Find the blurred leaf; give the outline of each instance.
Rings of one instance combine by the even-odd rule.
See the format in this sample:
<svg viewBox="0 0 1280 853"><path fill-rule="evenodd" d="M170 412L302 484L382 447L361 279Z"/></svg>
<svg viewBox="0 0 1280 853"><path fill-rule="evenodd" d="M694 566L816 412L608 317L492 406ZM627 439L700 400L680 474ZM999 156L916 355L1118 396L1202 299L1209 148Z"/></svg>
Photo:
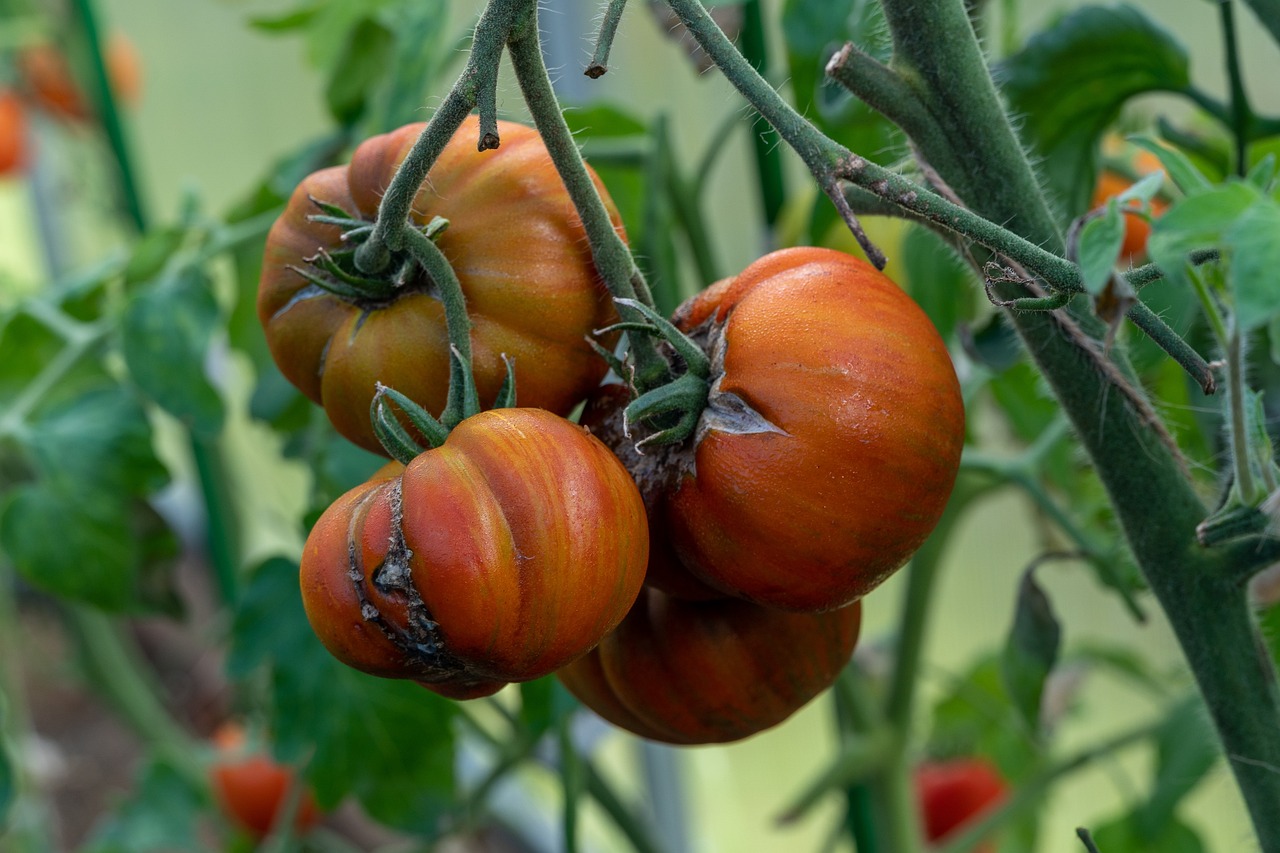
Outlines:
<svg viewBox="0 0 1280 853"><path fill-rule="evenodd" d="M1275 152L1268 152L1251 167L1246 178L1250 184L1265 192L1269 192L1277 171L1277 156Z"/></svg>
<svg viewBox="0 0 1280 853"><path fill-rule="evenodd" d="M1083 644L1075 647L1063 657L1063 663L1081 662L1090 666L1107 670L1149 691L1156 696L1162 696L1168 693L1167 679L1153 671L1148 661L1128 647L1119 645L1098 642Z"/></svg>
<svg viewBox="0 0 1280 853"><path fill-rule="evenodd" d="M1025 571L1020 584L1015 609L1014 621L1005 645L1001 660L1002 679L1015 708L1030 731L1034 733L1040 730L1041 701L1046 679L1056 664L1061 644L1061 627L1053 611L1048 597L1036 582L1033 568Z"/></svg>
<svg viewBox="0 0 1280 853"><path fill-rule="evenodd" d="M332 657L312 632L301 604L297 563L277 558L266 561L252 572L235 616L228 670L241 678L262 666L271 668L271 729L278 758L291 762L303 761L320 805L331 808L347 793L355 794L372 817L410 832L439 833L441 816L452 805L453 767L452 703L412 682L373 678L345 666Z"/></svg>
<svg viewBox="0 0 1280 853"><path fill-rule="evenodd" d="M1085 290L1094 295L1099 295L1111 280L1125 238L1125 221L1118 202L1113 199L1108 203L1104 215L1091 217L1081 230L1078 249L1078 261Z"/></svg>
<svg viewBox="0 0 1280 853"><path fill-rule="evenodd" d="M521 698L520 718L531 734L536 738L550 729L557 719L554 711L556 678L546 677L534 681L521 683L519 687Z"/></svg>
<svg viewBox="0 0 1280 853"><path fill-rule="evenodd" d="M282 33L305 28L314 20L322 4L317 3L303 6L274 16L258 16L250 19L250 25L256 29L271 33Z"/></svg>
<svg viewBox="0 0 1280 853"><path fill-rule="evenodd" d="M9 753L8 745L4 738L0 736L0 835L3 835L7 822L8 815L17 795L17 781L15 768ZM0 715L0 722L3 722L4 717ZM0 705L0 710L4 709Z"/></svg>
<svg viewBox="0 0 1280 853"><path fill-rule="evenodd" d="M186 231L180 228L166 228L145 234L134 246L123 273L126 287L157 277L171 257L182 245L186 236Z"/></svg>
<svg viewBox="0 0 1280 853"><path fill-rule="evenodd" d="M1023 118L1023 137L1038 156L1044 176L1069 215L1076 215L1088 209L1097 173L1097 141L1118 116L1124 103L1134 96L1153 91L1180 91L1189 85L1188 57L1182 45L1167 31L1132 5L1087 6L1060 18L1046 30L1031 38L1020 51L1003 62L997 74L1013 112Z"/></svg>
<svg viewBox="0 0 1280 853"><path fill-rule="evenodd" d="M1152 792L1148 801L1134 812L1132 822L1141 835L1152 842L1150 849L1166 849L1154 843L1166 826L1175 821L1175 811L1180 801L1195 788L1219 759L1221 750L1217 736L1207 716L1207 712L1198 694L1193 693L1172 707L1156 735L1156 765Z"/></svg>
<svg viewBox="0 0 1280 853"><path fill-rule="evenodd" d="M342 51L332 68L326 92L326 102L331 114L340 125L352 125L364 114L371 93L383 77L389 65L395 43L392 33L373 17L365 17L350 31Z"/></svg>
<svg viewBox="0 0 1280 853"><path fill-rule="evenodd" d="M830 58L845 42L853 41L876 58L887 61L889 54L888 32L880 5L872 0L786 0L782 15L782 28L786 43L789 75L796 108L829 136L848 148L865 156L886 159L893 157L896 131L889 121L852 95L843 87L825 77L825 67Z"/></svg>
<svg viewBox="0 0 1280 853"><path fill-rule="evenodd" d="M207 807L204 793L192 787L182 775L166 763L156 760L145 767L132 797L115 810L86 846L87 853L140 853L144 851L203 851L208 849L199 840L197 822Z"/></svg>
<svg viewBox="0 0 1280 853"><path fill-rule="evenodd" d="M224 415L221 397L206 375L205 358L214 332L221 322L219 307L212 291L212 282L201 269L185 268L179 273L140 293L131 299L122 319L122 346L125 360L134 381L151 399L197 434L209 438L221 431Z"/></svg>
<svg viewBox="0 0 1280 853"><path fill-rule="evenodd" d="M993 653L984 657L962 676L954 681L947 692L933 708L932 727L926 754L933 760L977 755L989 757L998 765L1004 778L1017 780L1037 764L1036 745L1028 739L1003 685L999 657Z"/></svg>
<svg viewBox="0 0 1280 853"><path fill-rule="evenodd" d="M394 45L389 61L378 120L373 126L376 131L387 131L414 121L422 120L424 107L431 95L443 91L447 84L442 78L450 63L465 56L447 43L449 3L424 3L417 0L402 0L384 12L380 19L394 36Z"/></svg>
<svg viewBox="0 0 1280 853"><path fill-rule="evenodd" d="M969 331L963 337L962 341L969 356L978 363L998 373L1012 369L1023 357L1023 350L1016 333L1002 311L990 315L982 326L976 331Z"/></svg>
<svg viewBox="0 0 1280 853"><path fill-rule="evenodd" d="M1114 198L1121 206L1130 201L1149 202L1158 196L1164 184L1165 176L1162 172L1157 171L1142 177Z"/></svg>
<svg viewBox="0 0 1280 853"><path fill-rule="evenodd" d="M1144 837L1135 826L1134 817L1129 815L1102 826L1092 832L1092 836L1099 850L1103 853L1178 853L1206 853L1207 848L1196 832L1180 821L1174 819L1159 828L1153 837Z"/></svg>
<svg viewBox="0 0 1280 853"><path fill-rule="evenodd" d="M1233 296L1236 321L1244 331L1250 331L1266 323L1280 313L1280 289L1276 285L1275 275L1280 268L1280 204L1269 198L1262 198L1246 210L1225 233L1225 248L1230 254L1228 281Z"/></svg>
<svg viewBox="0 0 1280 853"><path fill-rule="evenodd" d="M918 226L908 228L899 253L903 262L910 294L931 319L944 341L950 341L958 321L971 319L975 288L981 287L971 269L942 238L929 229Z"/></svg>
<svg viewBox="0 0 1280 853"><path fill-rule="evenodd" d="M615 105L606 103L602 103L580 108L576 107L565 111L564 118L574 136L593 138L615 138L648 135L648 127L645 122Z"/></svg>
<svg viewBox="0 0 1280 853"><path fill-rule="evenodd" d="M1033 441L1053 419L1059 416L1060 409L1044 385L1044 380L1035 368L1025 360L1016 363L989 381L989 387L995 400L1008 419L1017 436L1025 441Z"/></svg>
<svg viewBox="0 0 1280 853"><path fill-rule="evenodd" d="M1212 184L1209 178L1201 172L1187 156L1177 149L1172 148L1149 136L1135 135L1126 138L1157 157L1175 185L1185 194L1192 195L1211 189Z"/></svg>

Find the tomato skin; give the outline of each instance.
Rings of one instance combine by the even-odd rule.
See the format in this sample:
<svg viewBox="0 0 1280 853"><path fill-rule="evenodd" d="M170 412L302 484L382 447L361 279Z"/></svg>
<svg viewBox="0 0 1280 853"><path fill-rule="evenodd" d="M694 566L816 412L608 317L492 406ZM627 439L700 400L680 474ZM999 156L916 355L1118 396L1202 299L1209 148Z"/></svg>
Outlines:
<svg viewBox="0 0 1280 853"><path fill-rule="evenodd" d="M926 840L932 843L945 840L956 831L998 805L1008 793L1007 784L993 765L982 758L965 758L939 762L926 762L918 767L915 774L916 793L924 820Z"/></svg>
<svg viewBox="0 0 1280 853"><path fill-rule="evenodd" d="M1125 233L1121 251L1121 259L1129 263L1142 260L1146 255L1146 245L1151 232L1151 223L1137 214L1126 210L1124 213ZM1108 200L1124 192L1132 185L1123 175L1105 169L1099 176L1092 201L1092 208L1097 209L1106 204ZM1159 217L1165 210L1167 205L1157 198L1150 202L1152 216ZM1144 173L1160 168L1157 160L1155 167L1145 169ZM1128 207L1138 207L1137 201L1129 203ZM1143 161L1139 159L1138 164L1142 165Z"/></svg>
<svg viewBox="0 0 1280 853"><path fill-rule="evenodd" d="M855 647L861 620L861 602L821 614L797 613L768 609L735 598L698 602L679 599L648 587L619 627L588 654L556 673L564 685L587 706L615 725L651 740L687 745L731 742L752 736L783 721L833 683Z"/></svg>
<svg viewBox="0 0 1280 853"><path fill-rule="evenodd" d="M312 626L326 647L343 662L374 675L412 679L455 699L487 695L507 683L544 676L586 652L619 623L639 593L648 553L648 533L642 500L628 473L607 448L580 427L541 409L503 409L484 412L459 424L441 447L419 455L395 479L368 482L341 497L317 522L305 546L300 573L303 601ZM401 570L412 585L394 580ZM424 616L435 627L423 633ZM409 604L418 595L421 607Z"/></svg>
<svg viewBox="0 0 1280 853"><path fill-rule="evenodd" d="M214 740L221 754L210 770L210 780L216 798L226 817L260 841L269 834L294 778L293 771L262 754L245 754L243 730L233 724L226 724L215 733ZM310 792L304 790L294 818L294 831L304 832L318 823L322 815Z"/></svg>
<svg viewBox="0 0 1280 853"><path fill-rule="evenodd" d="M897 285L863 261L830 249L800 248L775 252L691 299L676 312L675 322L682 330L709 337L708 350L723 356L712 394L735 394L777 429L743 434L715 428L701 430L691 465L667 491L663 519L682 564L708 585L766 606L818 612L852 602L878 585L907 560L936 525L955 481L964 437L964 411L958 381L946 348L928 318Z"/></svg>
<svg viewBox="0 0 1280 853"><path fill-rule="evenodd" d="M0 90L0 176L19 170L24 166L27 157L26 146L26 119L25 110L19 97L12 90Z"/></svg>
<svg viewBox="0 0 1280 853"><path fill-rule="evenodd" d="M494 399L507 373L501 354L514 358L519 404L567 414L601 379L607 368L583 337L617 319L612 302L593 264L584 230L541 139L532 128L499 121L502 144L496 151L476 152L478 119L469 118L445 147L415 200L413 218L422 225L441 215L451 224L435 241L457 272L471 317L475 375L482 403ZM317 210L308 197L335 204L365 219L374 218L382 193L425 125L413 124L363 142L349 165L315 172L301 183L268 237L257 307L271 352L283 375L326 411L339 433L368 450L384 453L370 427L368 411L376 380L395 388L437 414L444 405L448 386L449 347L442 305L436 297L412 288L392 302L357 304L319 290L290 267L305 267L319 249L343 249L339 228L307 221ZM621 220L598 179L596 184L620 232Z"/></svg>

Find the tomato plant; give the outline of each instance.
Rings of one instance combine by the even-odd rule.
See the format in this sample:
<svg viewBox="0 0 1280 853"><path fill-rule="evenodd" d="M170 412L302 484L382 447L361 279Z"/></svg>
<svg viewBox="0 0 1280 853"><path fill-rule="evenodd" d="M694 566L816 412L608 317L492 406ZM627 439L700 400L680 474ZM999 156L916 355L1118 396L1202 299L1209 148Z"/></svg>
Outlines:
<svg viewBox="0 0 1280 853"><path fill-rule="evenodd" d="M619 462L585 430L541 409L502 409L465 419L442 446L418 456L394 479L373 480L341 497L316 523L304 551L301 569L302 597L313 628L334 655L355 668L385 677L412 678L449 697L470 698L491 694L510 681L527 681L548 674L586 652L618 624L636 597L643 578L648 549L647 527L639 494Z"/></svg>
<svg viewBox="0 0 1280 853"><path fill-rule="evenodd" d="M235 724L226 724L215 733L214 741L218 754L210 770L210 777L215 795L224 813L233 823L260 841L272 832L289 792L290 787L298 783L292 770L277 763L266 755L247 752L244 730ZM322 816L310 792L302 790L293 820L294 832L304 833L319 822Z"/></svg>
<svg viewBox="0 0 1280 853"><path fill-rule="evenodd" d="M567 414L603 376L606 367L583 337L615 317L584 242L582 227L540 139L533 129L506 122L499 124L504 144L496 151L475 151L476 121L467 122L443 150L413 204L415 220L424 226L440 215L449 221L435 241L453 264L469 306L477 383L482 400L492 401L507 374L503 356L513 360L521 404ZM350 165L315 172L299 185L269 236L258 298L258 313L280 372L325 410L340 433L369 450L382 452L369 424L368 410L379 380L439 413L448 388L449 347L445 332L445 311L428 276L418 271L402 282L355 286L354 245L342 239L343 228L314 218L322 212L316 201L341 208L357 219L373 216L388 182L425 126L417 123L368 140L357 149ZM320 263L328 258L338 266L326 271Z"/></svg>

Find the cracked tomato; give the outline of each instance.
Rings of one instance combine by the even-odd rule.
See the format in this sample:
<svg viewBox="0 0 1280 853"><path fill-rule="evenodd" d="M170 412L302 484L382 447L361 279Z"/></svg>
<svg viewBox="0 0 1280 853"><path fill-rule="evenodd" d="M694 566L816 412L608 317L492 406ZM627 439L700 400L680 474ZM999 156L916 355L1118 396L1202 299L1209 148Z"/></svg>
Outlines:
<svg viewBox="0 0 1280 853"><path fill-rule="evenodd" d="M348 665L377 676L413 679L452 699L493 694L507 682L539 678L578 658L614 628L634 602L643 581L648 552L648 530L641 497L626 470L607 448L582 428L542 409L502 409L483 412L456 426L443 445L418 455L397 477L389 470L344 495L323 514L306 541L301 567L302 598L311 625L331 653Z"/></svg>

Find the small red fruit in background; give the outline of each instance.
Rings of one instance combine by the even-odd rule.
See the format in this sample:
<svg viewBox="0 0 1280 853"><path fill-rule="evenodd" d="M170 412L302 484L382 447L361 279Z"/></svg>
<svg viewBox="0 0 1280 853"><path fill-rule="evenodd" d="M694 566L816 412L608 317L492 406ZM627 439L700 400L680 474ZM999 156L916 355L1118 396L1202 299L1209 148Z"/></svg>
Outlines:
<svg viewBox="0 0 1280 853"><path fill-rule="evenodd" d="M290 768L282 766L266 755L247 751L245 733L239 725L227 723L214 733L213 740L220 753L210 772L212 786L217 800L226 816L236 825L260 840L270 833L289 789L294 782L294 773ZM310 792L304 790L294 819L294 832L304 832L320 821L321 813Z"/></svg>
<svg viewBox="0 0 1280 853"><path fill-rule="evenodd" d="M1146 245L1151 232L1151 223L1143 217L1126 209L1124 218L1125 224L1125 235L1120 258L1128 263L1144 259L1146 255ZM1101 208L1110 199L1126 191L1135 181L1115 171L1105 169L1099 174L1091 205L1093 209ZM1158 159L1148 151L1140 151L1132 157L1131 166L1140 178L1163 168ZM1151 216L1158 218L1168 206L1157 197L1150 202ZM1139 203L1131 200L1125 208L1137 208Z"/></svg>
<svg viewBox="0 0 1280 853"><path fill-rule="evenodd" d="M52 42L25 47L17 56L17 64L25 89L33 100L49 112L66 118L83 121L90 117L92 108L61 49ZM103 46L103 59L115 98L122 104L131 105L137 102L142 88L142 67L136 48L128 38L120 33L112 33Z"/></svg>
<svg viewBox="0 0 1280 853"><path fill-rule="evenodd" d="M986 760L978 758L964 758L955 760L924 763L917 768L915 776L916 792L924 822L926 840L931 843L946 840L955 832L977 819L1000 803L1007 794L1007 785L994 766Z"/></svg>
<svg viewBox="0 0 1280 853"><path fill-rule="evenodd" d="M19 170L25 164L26 128L25 111L19 98L12 90L0 90L0 176Z"/></svg>

